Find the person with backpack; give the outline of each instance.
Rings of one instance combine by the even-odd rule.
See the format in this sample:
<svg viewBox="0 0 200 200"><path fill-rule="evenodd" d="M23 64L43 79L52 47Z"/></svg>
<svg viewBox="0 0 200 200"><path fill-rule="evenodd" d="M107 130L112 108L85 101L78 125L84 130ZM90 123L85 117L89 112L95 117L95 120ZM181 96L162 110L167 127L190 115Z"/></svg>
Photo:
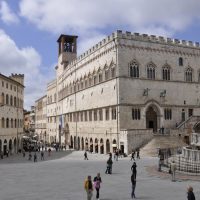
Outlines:
<svg viewBox="0 0 200 200"><path fill-rule="evenodd" d="M100 175L100 173L97 173L97 176L95 177L93 183L94 181L94 187L96 190L96 199L99 199L99 195L100 185L102 182Z"/></svg>
<svg viewBox="0 0 200 200"><path fill-rule="evenodd" d="M87 196L87 200L91 200L93 195L93 186L90 174L85 181L84 184L84 189L86 190Z"/></svg>
<svg viewBox="0 0 200 200"><path fill-rule="evenodd" d="M135 195L136 181L136 179L135 174L132 174L131 177L132 189L131 196L132 200L134 198L136 198Z"/></svg>

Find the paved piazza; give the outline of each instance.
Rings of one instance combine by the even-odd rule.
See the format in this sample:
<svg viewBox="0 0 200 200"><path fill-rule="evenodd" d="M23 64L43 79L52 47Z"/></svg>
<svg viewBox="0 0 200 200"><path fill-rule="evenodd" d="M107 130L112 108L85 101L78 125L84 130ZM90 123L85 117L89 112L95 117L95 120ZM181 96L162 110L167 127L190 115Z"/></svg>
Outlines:
<svg viewBox="0 0 200 200"><path fill-rule="evenodd" d="M22 154L1 160L0 161L0 179L1 177L0 188L1 193L0 198L2 200L83 200L87 199L83 186L84 180L87 175L92 175L92 178L98 172L100 172L102 177L103 182L100 193L100 200L126 200L130 199L131 186L130 181L131 170L130 169L132 162L129 158L121 158L118 162L114 160L113 169L113 175L105 175L105 172L107 155L88 154L89 160L87 161L83 160L83 152L73 152L70 154L67 152L53 152L49 160L35 163L22 158ZM137 162L138 170L136 192L136 199L157 200L181 200L186 199L186 189L188 185L193 185L196 199L200 199L200 190L198 181L184 181L180 179L175 182L171 182L168 176L151 172L151 167L146 166L153 166L158 161L154 158L143 158ZM95 195L93 195L93 199L95 199Z"/></svg>

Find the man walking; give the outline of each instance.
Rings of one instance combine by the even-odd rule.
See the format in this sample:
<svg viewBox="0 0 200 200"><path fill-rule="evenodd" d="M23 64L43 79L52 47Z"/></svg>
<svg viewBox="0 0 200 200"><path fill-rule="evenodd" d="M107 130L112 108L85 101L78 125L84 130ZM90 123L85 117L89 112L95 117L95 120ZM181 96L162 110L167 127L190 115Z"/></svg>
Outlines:
<svg viewBox="0 0 200 200"><path fill-rule="evenodd" d="M45 152L41 151L41 160L44 160L44 153Z"/></svg>
<svg viewBox="0 0 200 200"><path fill-rule="evenodd" d="M84 160L88 160L87 152L85 150L84 156Z"/></svg>
<svg viewBox="0 0 200 200"><path fill-rule="evenodd" d="M176 167L176 163L173 161L172 160L171 167L172 180L174 183L175 179L175 175Z"/></svg>
<svg viewBox="0 0 200 200"><path fill-rule="evenodd" d="M136 198L135 195L136 179L134 174L132 174L131 177L132 189L131 196L132 200L134 198Z"/></svg>
<svg viewBox="0 0 200 200"><path fill-rule="evenodd" d="M99 195L100 185L102 182L100 175L100 173L97 173L97 175L94 179L94 186L96 190L96 199L100 200L99 199Z"/></svg>
<svg viewBox="0 0 200 200"><path fill-rule="evenodd" d="M136 167L137 168L136 162L134 162L131 168L132 172L132 176L133 174L136 180L137 171Z"/></svg>

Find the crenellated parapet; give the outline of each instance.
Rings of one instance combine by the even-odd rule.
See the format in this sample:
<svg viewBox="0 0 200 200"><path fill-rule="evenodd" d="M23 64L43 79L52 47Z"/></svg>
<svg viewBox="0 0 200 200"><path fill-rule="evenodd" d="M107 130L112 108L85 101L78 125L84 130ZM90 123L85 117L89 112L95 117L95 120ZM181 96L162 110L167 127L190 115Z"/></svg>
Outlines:
<svg viewBox="0 0 200 200"><path fill-rule="evenodd" d="M13 74L13 72L9 78L13 79L14 80L22 85L24 85L24 74Z"/></svg>

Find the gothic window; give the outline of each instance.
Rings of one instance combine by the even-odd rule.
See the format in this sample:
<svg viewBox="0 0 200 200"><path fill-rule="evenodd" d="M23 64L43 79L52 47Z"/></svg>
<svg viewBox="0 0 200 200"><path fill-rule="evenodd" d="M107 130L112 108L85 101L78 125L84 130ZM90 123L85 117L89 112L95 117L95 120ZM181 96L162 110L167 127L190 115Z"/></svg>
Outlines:
<svg viewBox="0 0 200 200"><path fill-rule="evenodd" d="M103 120L103 116L102 109L99 109L99 120L102 121Z"/></svg>
<svg viewBox="0 0 200 200"><path fill-rule="evenodd" d="M193 69L189 68L185 71L185 78L186 82L192 82L192 70Z"/></svg>
<svg viewBox="0 0 200 200"><path fill-rule="evenodd" d="M183 58L181 57L179 57L179 66L183 66Z"/></svg>
<svg viewBox="0 0 200 200"><path fill-rule="evenodd" d="M12 107L13 103L13 98L11 94L10 99L10 104Z"/></svg>
<svg viewBox="0 0 200 200"><path fill-rule="evenodd" d="M102 79L102 73L101 71L98 75L99 81L100 84L103 80Z"/></svg>
<svg viewBox="0 0 200 200"><path fill-rule="evenodd" d="M87 79L87 77L85 80L85 88L89 87L88 86L87 82L88 84Z"/></svg>
<svg viewBox="0 0 200 200"><path fill-rule="evenodd" d="M6 128L9 128L9 119L7 117L6 122Z"/></svg>
<svg viewBox="0 0 200 200"><path fill-rule="evenodd" d="M136 78L140 77L139 76L139 64L135 61L134 61L130 63L130 76Z"/></svg>
<svg viewBox="0 0 200 200"><path fill-rule="evenodd" d="M6 105L10 104L9 103L9 97L7 93L6 95Z"/></svg>
<svg viewBox="0 0 200 200"><path fill-rule="evenodd" d="M172 118L172 110L168 108L165 108L164 110L164 114L165 120L171 120Z"/></svg>
<svg viewBox="0 0 200 200"><path fill-rule="evenodd" d="M4 128L5 128L5 119L3 117L1 120L1 127Z"/></svg>
<svg viewBox="0 0 200 200"><path fill-rule="evenodd" d="M17 128L17 120L15 118L15 126L13 127Z"/></svg>
<svg viewBox="0 0 200 200"><path fill-rule="evenodd" d="M105 116L106 120L109 120L109 108L107 108L105 112Z"/></svg>
<svg viewBox="0 0 200 200"><path fill-rule="evenodd" d="M11 119L11 128L13 128L13 119Z"/></svg>
<svg viewBox="0 0 200 200"><path fill-rule="evenodd" d="M162 70L163 74L163 80L170 80L170 67L168 66L164 66Z"/></svg>
<svg viewBox="0 0 200 200"><path fill-rule="evenodd" d="M117 115L116 111L116 107L112 108L112 120L116 120L116 113Z"/></svg>
<svg viewBox="0 0 200 200"><path fill-rule="evenodd" d="M108 80L109 78L109 70L107 69L105 69L105 80Z"/></svg>
<svg viewBox="0 0 200 200"><path fill-rule="evenodd" d="M5 96L4 98L4 93L2 93L1 98L1 102L4 106L5 100L4 101Z"/></svg>
<svg viewBox="0 0 200 200"><path fill-rule="evenodd" d="M111 76L113 79L116 75L115 67L112 67L111 70Z"/></svg>
<svg viewBox="0 0 200 200"><path fill-rule="evenodd" d="M155 80L155 68L154 64L151 63L147 65L147 78L150 79Z"/></svg>
<svg viewBox="0 0 200 200"><path fill-rule="evenodd" d="M140 113L140 109L137 108L133 108L132 111L132 119L135 120L140 120L141 116L140 118L141 114Z"/></svg>
<svg viewBox="0 0 200 200"><path fill-rule="evenodd" d="M92 77L90 75L89 80L89 87L92 86Z"/></svg>
<svg viewBox="0 0 200 200"><path fill-rule="evenodd" d="M94 121L97 121L97 110L94 110Z"/></svg>
<svg viewBox="0 0 200 200"><path fill-rule="evenodd" d="M87 118L87 111L84 112L84 117L85 121L89 120Z"/></svg>
<svg viewBox="0 0 200 200"><path fill-rule="evenodd" d="M80 120L82 123L83 119L83 112L80 112L80 116L81 120Z"/></svg>
<svg viewBox="0 0 200 200"><path fill-rule="evenodd" d="M89 113L89 121L92 121L92 110L90 110Z"/></svg>
<svg viewBox="0 0 200 200"><path fill-rule="evenodd" d="M93 82L95 86L97 83L97 76L95 74L93 77Z"/></svg>

